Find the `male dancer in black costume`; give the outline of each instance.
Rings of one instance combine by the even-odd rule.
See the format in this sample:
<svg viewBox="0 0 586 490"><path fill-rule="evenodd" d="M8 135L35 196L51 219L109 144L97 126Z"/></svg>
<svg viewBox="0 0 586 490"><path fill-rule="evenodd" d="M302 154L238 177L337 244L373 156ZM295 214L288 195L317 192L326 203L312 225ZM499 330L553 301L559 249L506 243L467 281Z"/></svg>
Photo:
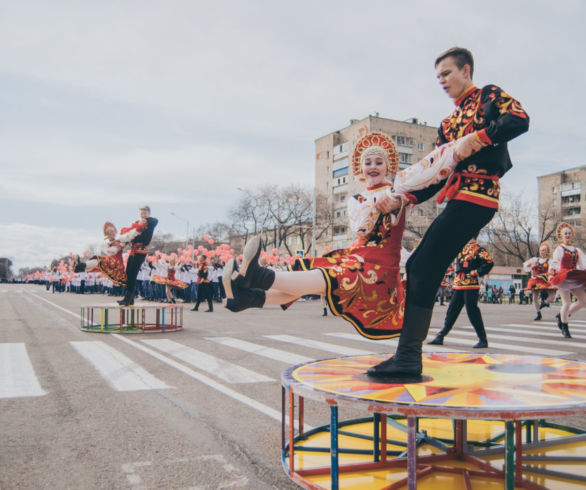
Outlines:
<svg viewBox="0 0 586 490"><path fill-rule="evenodd" d="M488 348L488 342L481 313L478 304L480 287L479 278L489 273L495 263L485 249L479 245L475 239L471 239L457 257L455 263L455 276L452 288L454 292L447 310L443 329L438 334L429 344L434 345L443 345L443 338L449 334L465 304L468 317L480 341L472 347L477 348Z"/></svg>
<svg viewBox="0 0 586 490"><path fill-rule="evenodd" d="M366 371L370 376L386 378L420 378L422 371L422 345L428 333L436 293L447 268L467 242L472 238L491 220L498 208L499 180L512 166L507 148L507 142L528 130L529 118L522 105L494 84L478 89L472 82L474 63L470 51L457 47L444 52L435 61L437 77L443 89L456 104L454 112L443 120L438 131L437 145L458 139L454 152L459 162L453 174L439 183L402 194L415 204L430 198L443 187L438 201L448 200L445 210L431 224L419 245L406 264L407 277L405 313L402 331L396 353L392 357ZM386 213L401 206L399 199L394 201L389 198L389 202L384 204Z"/></svg>
<svg viewBox="0 0 586 490"><path fill-rule="evenodd" d="M144 206L140 208L140 220L134 223L132 226L142 230L139 235L131 241L131 249L129 253L126 269L127 281L127 289L124 298L117 302L122 306L134 305L135 288L137 276L142 264L147 256L147 248L151 241L153 236L154 230L158 223L157 219L150 216L150 206Z"/></svg>

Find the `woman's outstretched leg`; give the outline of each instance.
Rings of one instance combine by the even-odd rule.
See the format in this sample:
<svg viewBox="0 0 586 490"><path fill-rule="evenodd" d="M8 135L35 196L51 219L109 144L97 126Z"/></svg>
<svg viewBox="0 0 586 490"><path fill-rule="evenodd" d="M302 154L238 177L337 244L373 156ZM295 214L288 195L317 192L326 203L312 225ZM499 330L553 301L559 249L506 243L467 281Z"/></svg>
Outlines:
<svg viewBox="0 0 586 490"><path fill-rule="evenodd" d="M571 303L571 295L570 291L566 290L560 290L560 295L562 299L562 305L560 311L560 318L562 323L568 323L568 316Z"/></svg>
<svg viewBox="0 0 586 490"><path fill-rule="evenodd" d="M568 316L571 316L579 310L586 306L586 292L581 288L575 288L572 292L578 301L570 305L568 312Z"/></svg>
<svg viewBox="0 0 586 490"><path fill-rule="evenodd" d="M532 292L533 302L536 312L536 316L534 320L535 321L541 320L542 318L541 312L540 297L540 293L539 291L534 289Z"/></svg>
<svg viewBox="0 0 586 490"><path fill-rule="evenodd" d="M265 304L272 305L285 305L292 302L298 300L299 296L290 294L276 290L272 289L265 292Z"/></svg>
<svg viewBox="0 0 586 490"><path fill-rule="evenodd" d="M325 295L326 289L326 284L321 270L313 269L315 270L303 271L279 272L275 272L275 278L270 290L276 290L298 297L309 294Z"/></svg>
<svg viewBox="0 0 586 490"><path fill-rule="evenodd" d="M266 304L286 304L306 294L325 294L326 284L323 275L320 270L284 272L277 272L267 269L270 273L271 279L270 284L264 284L266 287L243 287L244 281L239 282L230 278L234 277L234 262L232 258L225 266L224 279L226 291L230 291L232 297L227 302L226 307L235 312L254 307L261 308ZM257 264L253 266L250 262L246 268L250 272L251 268L264 269ZM268 277L268 272L261 271L264 277ZM239 275L240 278L247 279L247 273L245 276ZM254 285L255 275L250 278Z"/></svg>

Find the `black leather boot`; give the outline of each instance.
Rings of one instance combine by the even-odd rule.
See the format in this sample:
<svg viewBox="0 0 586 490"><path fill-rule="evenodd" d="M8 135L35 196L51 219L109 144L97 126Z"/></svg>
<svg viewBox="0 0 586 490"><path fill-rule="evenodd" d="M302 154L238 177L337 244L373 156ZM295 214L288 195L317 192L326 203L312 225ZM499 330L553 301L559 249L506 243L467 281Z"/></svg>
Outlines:
<svg viewBox="0 0 586 490"><path fill-rule="evenodd" d="M120 306L130 306L134 305L134 293L130 294L127 292L123 299L117 301Z"/></svg>
<svg viewBox="0 0 586 490"><path fill-rule="evenodd" d="M366 371L369 376L380 378L412 378L417 381L421 381L422 365L422 345L427 336L432 315L432 309L423 307L413 304L407 303L405 309L405 319L397 350L393 356L377 365L372 367Z"/></svg>
<svg viewBox="0 0 586 490"><path fill-rule="evenodd" d="M227 275L225 270L223 277L227 276L231 280L228 289L225 281L224 285L228 299L234 296L229 294L235 288L254 288L266 290L270 289L275 279L275 273L273 270L260 266L258 261L262 247L262 241L259 237L255 237L248 242L245 247L243 253L243 259L238 273L234 274L234 267L232 267L232 272Z"/></svg>
<svg viewBox="0 0 586 490"><path fill-rule="evenodd" d="M538 313L537 311L537 316L535 317L533 321L538 321L542 319L542 315L540 311Z"/></svg>
<svg viewBox="0 0 586 490"><path fill-rule="evenodd" d="M562 326L563 324L561 320L561 315L558 313L556 316L557 324L558 328L563 332L563 328Z"/></svg>
<svg viewBox="0 0 586 490"><path fill-rule="evenodd" d="M264 290L255 288L249 289L237 288L233 290L234 294L234 298L227 299L226 308L233 312L238 312L250 308L263 308L266 298L266 294Z"/></svg>
<svg viewBox="0 0 586 490"><path fill-rule="evenodd" d="M427 344L432 345L443 345L443 342L444 336L440 334L438 334L434 339L427 343Z"/></svg>
<svg viewBox="0 0 586 490"><path fill-rule="evenodd" d="M562 321L560 328L564 337L567 338L572 338L570 333L569 331L569 327L568 323L563 323Z"/></svg>

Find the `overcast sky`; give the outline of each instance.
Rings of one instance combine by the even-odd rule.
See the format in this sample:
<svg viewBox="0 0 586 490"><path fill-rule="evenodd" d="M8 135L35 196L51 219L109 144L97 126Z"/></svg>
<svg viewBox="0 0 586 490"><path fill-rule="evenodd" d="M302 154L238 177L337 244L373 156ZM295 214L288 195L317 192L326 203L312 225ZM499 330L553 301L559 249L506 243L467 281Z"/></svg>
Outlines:
<svg viewBox="0 0 586 490"><path fill-rule="evenodd" d="M227 210L238 198L237 188L251 188L260 183L297 183L313 186L314 140L369 114L401 120L413 117L435 126L454 108L437 83L433 63L439 53L456 44L470 48L475 55L475 84L496 83L520 101L531 116L531 131L509 144L514 166L503 181L504 191L535 196L537 176L585 164L586 146L584 132L586 66L584 62L586 2L580 1L397 1L152 1L0 1L0 251L0 257L9 256L16 266L45 265L54 257L100 242L102 222L109 219L121 227L136 219L139 205L148 203L160 221L158 230L184 237L188 220L192 228L210 222L227 220Z"/></svg>

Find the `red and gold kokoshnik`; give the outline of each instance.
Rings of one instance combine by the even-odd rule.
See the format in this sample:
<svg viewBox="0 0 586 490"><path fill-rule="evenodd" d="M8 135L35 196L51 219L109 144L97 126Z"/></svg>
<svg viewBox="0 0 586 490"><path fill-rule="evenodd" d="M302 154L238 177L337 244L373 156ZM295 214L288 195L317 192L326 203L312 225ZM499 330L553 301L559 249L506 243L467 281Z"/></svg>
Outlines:
<svg viewBox="0 0 586 490"><path fill-rule="evenodd" d="M385 153L387 157L387 172L390 174L397 174L399 162L399 157L394 143L390 137L380 132L373 132L360 138L356 144L352 157L352 167L353 175L362 176L361 158L365 150L371 147L380 147Z"/></svg>

